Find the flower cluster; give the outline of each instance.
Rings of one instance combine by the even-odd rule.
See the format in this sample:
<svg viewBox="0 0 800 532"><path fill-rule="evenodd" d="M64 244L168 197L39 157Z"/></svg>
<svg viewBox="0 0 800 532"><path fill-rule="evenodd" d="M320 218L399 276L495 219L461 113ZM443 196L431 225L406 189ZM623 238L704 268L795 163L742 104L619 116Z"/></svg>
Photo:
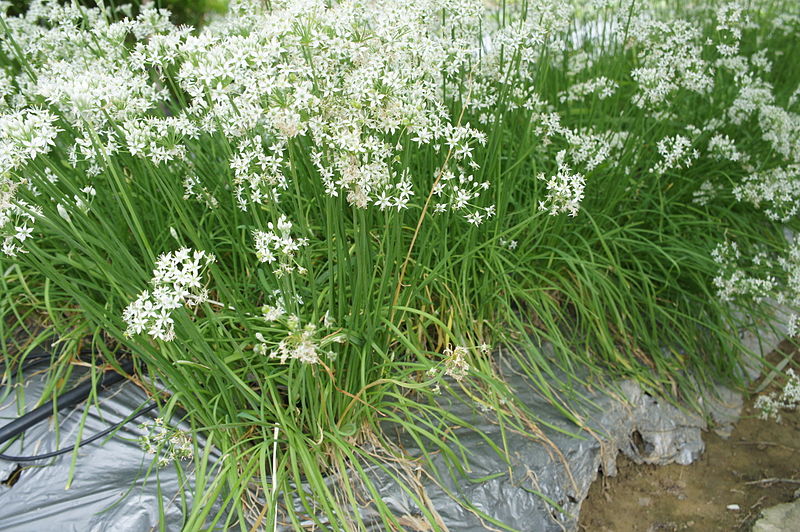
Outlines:
<svg viewBox="0 0 800 532"><path fill-rule="evenodd" d="M278 342L277 346L271 349L267 348L267 341L262 333L256 333L256 338L260 343L256 345L255 352L262 354L269 354L269 357L279 359L280 363L285 364L290 359L299 361L306 364L316 364L320 362L322 353L317 335L317 328L313 323L300 327L298 319L294 318L288 320L289 328L288 334Z"/></svg>
<svg viewBox="0 0 800 532"><path fill-rule="evenodd" d="M34 107L29 109L0 114L0 176L5 175L13 169L18 168L39 155L47 153L54 144L60 129L56 124L58 118L48 111Z"/></svg>
<svg viewBox="0 0 800 532"><path fill-rule="evenodd" d="M671 169L682 169L690 167L694 160L698 159L700 155L699 151L692 148L692 142L687 138L681 135L677 135L670 137L666 137L660 140L657 144L657 148L661 158L650 170L653 174L660 175Z"/></svg>
<svg viewBox="0 0 800 532"><path fill-rule="evenodd" d="M734 162L745 163L750 157L746 154L741 152L737 149L734 141L729 136L721 134L714 134L709 140L708 145L708 149L712 157L716 159L724 159Z"/></svg>
<svg viewBox="0 0 800 532"><path fill-rule="evenodd" d="M540 201L539 208L547 211L551 215L556 215L562 213L567 213L571 216L577 216L584 193L585 180L583 175L572 171L565 161L566 151L562 150L556 155L556 161L558 168L556 174L548 178L542 172L536 177L540 180L546 181L547 194L545 200Z"/></svg>
<svg viewBox="0 0 800 532"><path fill-rule="evenodd" d="M729 241L716 246L712 253L712 257L719 269L719 274L712 280L717 289L717 295L723 301L732 301L741 296L751 297L758 301L771 297L778 284L777 278L771 274L760 276L751 274L753 264L746 264L748 257L741 252L738 244L734 241ZM754 261L769 270L768 258L762 254L756 254Z"/></svg>
<svg viewBox="0 0 800 532"><path fill-rule="evenodd" d="M333 331L323 337L320 328L314 323L301 324L300 318L292 314L284 316L282 307L279 312L275 307L265 307L264 320L268 322L280 322L286 328L284 333L277 342L260 332L255 333L255 337L258 342L254 348L254 352L279 360L281 364L285 364L291 360L297 360L305 364L319 364L322 360L322 356L332 360L336 358L336 352L328 347L335 343L345 343L348 338L340 331ZM334 324L327 314L322 320L323 329L329 329Z"/></svg>
<svg viewBox="0 0 800 532"><path fill-rule="evenodd" d="M479 197L482 191L488 189L489 182L476 182L473 176L462 171L457 175L448 170L443 172L435 182L432 193L435 197L446 201L437 201L434 207L434 214L442 213L451 210L456 212L467 211L466 218L472 224L479 225L486 219L492 217L495 213L494 207L489 207L482 210L475 208L471 202Z"/></svg>
<svg viewBox="0 0 800 532"><path fill-rule="evenodd" d="M53 116L33 105L44 103L56 110L76 134L67 148L70 162L77 170L97 169L105 157L125 153L161 164L173 161L191 162L189 147L202 136L222 135L230 142L233 191L241 208L276 200L289 182L288 143L303 136L308 143L307 153L328 195L344 197L354 207L404 208L413 193L399 154L409 143L429 146L443 154L458 173L477 170L473 147L486 140L480 132L453 119L440 91L444 80L474 66L474 45L484 8L478 0L426 0L329 3L322 0L274 1L268 10L253 0L232 3L229 14L209 24L199 33L169 23L169 13L144 4L136 17L114 21L105 9L64 6L45 0L35 0L22 17L5 17L10 36L17 47L6 55L26 57L26 73L15 78L3 72L0 82L2 102L13 101L19 109L0 119L14 142L7 151L0 147L0 168L12 166L52 146ZM487 214L486 207L463 204L463 187L445 187L442 205L455 208L472 221ZM448 15L434 23L427 14L443 9ZM175 111L174 92L181 95L181 107ZM199 185L191 180L187 195ZM476 188L467 187L475 200Z"/></svg>
<svg viewBox="0 0 800 532"><path fill-rule="evenodd" d="M631 76L638 84L638 91L633 100L634 105L644 108L652 108L663 105L671 100L674 93L682 89L701 94L707 93L713 85L713 76L712 67L703 57L700 30L688 21L678 19L667 22L656 20L648 16L642 16L634 20L631 26L632 44L641 48L638 54L640 65L631 72Z"/></svg>
<svg viewBox="0 0 800 532"><path fill-rule="evenodd" d="M783 167L777 167L761 172L756 172L746 176L742 182L733 188L733 194L738 201L747 201L757 208L761 208L770 219L783 222L787 222L798 214L800 207L800 165L796 164Z"/></svg>
<svg viewBox="0 0 800 532"><path fill-rule="evenodd" d="M125 143L130 154L134 156L149 158L155 165L178 159L184 159L186 155L185 139L189 138L196 139L200 134L198 126L184 116L157 118L151 117L126 121L122 126Z"/></svg>
<svg viewBox="0 0 800 532"><path fill-rule="evenodd" d="M271 222L267 224L269 231L253 231L256 253L259 261L270 263L279 262L273 273L279 277L290 273L296 270L301 274L305 273L305 268L296 263L295 256L301 247L308 245L308 238L295 238L291 236L292 223L285 215L281 214L276 225Z"/></svg>
<svg viewBox="0 0 800 532"><path fill-rule="evenodd" d="M0 177L0 239L2 239L2 253L7 256L15 256L19 253L24 253L23 243L32 236L33 225L37 217L42 215L41 209L35 205L31 205L20 199L16 198L16 190L19 184L13 181Z"/></svg>
<svg viewBox="0 0 800 532"><path fill-rule="evenodd" d="M152 337L168 342L175 338L174 321L171 314L174 310L185 306L195 307L208 300L207 290L202 285L202 270L215 260L214 256L201 250L193 251L187 247L174 252L163 254L158 258L151 282L153 291L144 290L123 312L123 318L127 325L126 334L130 336L145 332Z"/></svg>
<svg viewBox="0 0 800 532"><path fill-rule="evenodd" d="M237 151L232 158L230 165L234 172L235 195L240 208L246 211L249 202L261 205L266 201L278 202L281 191L288 187L288 181L285 174L285 162L284 157L285 141L275 141L268 148L264 146L264 141L260 136L241 140L237 147Z"/></svg>
<svg viewBox="0 0 800 532"><path fill-rule="evenodd" d="M594 94L601 100L611 97L620 85L615 81L611 80L604 76L600 76L581 83L577 83L570 85L566 91L559 92L558 97L561 103L579 101L589 95Z"/></svg>
<svg viewBox="0 0 800 532"><path fill-rule="evenodd" d="M444 356L445 374L453 378L457 381L461 381L468 372L470 368L470 366L466 360L466 358L469 352L467 348L462 346L457 346L451 350L450 346L443 351Z"/></svg>
<svg viewBox="0 0 800 532"><path fill-rule="evenodd" d="M156 418L152 422L139 425L140 429L147 432L140 439L140 447L148 454L158 456L158 467L165 467L173 461L192 459L194 450L192 438L188 432L168 426L162 418Z"/></svg>
<svg viewBox="0 0 800 532"><path fill-rule="evenodd" d="M334 322L328 311L320 320L312 320L304 324L300 317L303 300L298 294L275 290L267 297L268 302L261 307L261 319L270 329L255 333L256 344L253 349L257 354L266 355L284 364L291 360L298 360L306 364L316 364L321 362L323 356L332 361L338 355L328 346L347 342L346 336L341 329L333 330Z"/></svg>
<svg viewBox="0 0 800 532"><path fill-rule="evenodd" d="M781 411L786 410L795 410L800 403L800 377L795 373L793 369L789 369L786 374L788 378L786 383L780 394L773 392L767 395L762 395L757 398L754 406L759 412L759 417L764 420L774 419L777 423L781 421Z"/></svg>

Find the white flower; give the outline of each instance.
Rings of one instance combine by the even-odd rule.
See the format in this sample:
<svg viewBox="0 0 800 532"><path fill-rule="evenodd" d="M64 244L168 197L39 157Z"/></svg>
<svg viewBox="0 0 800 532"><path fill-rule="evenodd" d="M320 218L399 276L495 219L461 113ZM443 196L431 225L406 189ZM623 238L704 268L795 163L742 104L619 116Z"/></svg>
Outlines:
<svg viewBox="0 0 800 532"><path fill-rule="evenodd" d="M662 139L657 143L657 148L662 160L657 163L649 170L657 175L660 175L671 169L680 168L688 168L695 160L699 158L699 151L691 149L693 145L689 139L681 135L676 135L671 137L669 136Z"/></svg>
<svg viewBox="0 0 800 532"><path fill-rule="evenodd" d="M283 365L292 358L306 364L316 364L320 362L320 357L322 353L319 342L316 338L316 328L313 324L309 324L301 329L297 327L289 331L286 337L279 342L276 348L270 352L270 358L278 358Z"/></svg>
<svg viewBox="0 0 800 532"><path fill-rule="evenodd" d="M633 39L641 43L642 49L638 55L640 66L631 71L631 76L639 85L639 89L633 100L634 105L644 108L652 108L669 101L672 94L681 89L703 94L713 86L712 68L704 58L701 43L701 30L689 21L676 19L666 23L644 16L634 19L630 32Z"/></svg>
<svg viewBox="0 0 800 532"><path fill-rule="evenodd" d="M182 248L174 252L163 254L158 258L151 282L153 286L152 292L145 290L123 311L123 319L127 325L126 334L132 336L145 332L152 337L169 342L175 338L174 321L170 312L183 306L195 307L207 300L208 294L201 286L201 274L203 269L216 260L214 256L201 250L192 250L188 248Z"/></svg>
<svg viewBox="0 0 800 532"><path fill-rule="evenodd" d="M71 218L68 211L67 210L62 203L58 203L56 206L57 211L60 217L62 218L69 223L71 223Z"/></svg>
<svg viewBox="0 0 800 532"><path fill-rule="evenodd" d="M281 214L276 225L271 222L267 224L269 231L263 231L253 230L253 235L257 257L260 262L274 263L278 260L279 264L274 273L278 275L284 275L300 268L295 261L295 256L300 248L308 245L308 240L304 238L295 238L291 236L292 223L285 215Z"/></svg>
<svg viewBox="0 0 800 532"><path fill-rule="evenodd" d="M547 178L543 172L536 177L540 180L546 181L546 188L547 192L545 200L540 201L539 208L548 211L550 215L556 215L560 213L566 213L572 216L576 216L583 198L585 182L583 174L573 173L564 160L567 153L562 150L557 154L556 159L558 169L555 175Z"/></svg>
<svg viewBox="0 0 800 532"><path fill-rule="evenodd" d="M726 159L735 162L745 162L748 160L748 156L738 151L734 142L728 135L716 134L709 140L708 147L709 151L714 158L719 159Z"/></svg>
<svg viewBox="0 0 800 532"><path fill-rule="evenodd" d="M32 227L24 226L15 226L15 238L21 242L24 242L28 238L30 238L32 233L33 229Z"/></svg>
<svg viewBox="0 0 800 532"><path fill-rule="evenodd" d="M148 454L157 454L159 467L163 467L176 460L190 460L193 456L193 441L189 433L166 425L162 418L155 418L152 423L140 424L139 428L147 432L140 439L140 447Z"/></svg>
<svg viewBox="0 0 800 532"><path fill-rule="evenodd" d="M571 84L568 89L557 94L561 103L578 101L591 94L596 94L599 100L603 100L611 97L619 86L618 83L603 76L602 76L580 83Z"/></svg>
<svg viewBox="0 0 800 532"><path fill-rule="evenodd" d="M445 361L444 359L445 369L445 374L452 377L457 381L461 381L470 369L470 367L466 360L468 352L467 348L461 346L457 346L453 349L448 347L444 351Z"/></svg>
<svg viewBox="0 0 800 532"><path fill-rule="evenodd" d="M38 156L50 151L60 130L55 124L58 118L48 111L36 108L32 108L0 115L0 176L4 180L7 172L20 168Z"/></svg>
<svg viewBox="0 0 800 532"><path fill-rule="evenodd" d="M783 222L789 222L800 210L800 163L783 167L778 167L748 175L732 191L737 201L747 201L757 208L761 209L770 219Z"/></svg>

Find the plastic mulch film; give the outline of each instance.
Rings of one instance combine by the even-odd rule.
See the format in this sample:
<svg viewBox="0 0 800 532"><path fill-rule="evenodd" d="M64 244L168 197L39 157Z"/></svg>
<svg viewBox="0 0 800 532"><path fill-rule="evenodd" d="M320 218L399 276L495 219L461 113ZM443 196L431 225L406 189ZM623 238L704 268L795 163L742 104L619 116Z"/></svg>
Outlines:
<svg viewBox="0 0 800 532"><path fill-rule="evenodd" d="M180 475L172 462L163 467L153 466L153 455L149 455L141 448L140 439L150 431L139 426L152 424L158 415L157 409L127 423L113 435L81 447L74 464L72 452L54 458L32 462L0 461L0 529L6 532L51 530L83 532L108 530L138 532L152 530L180 530L184 521L184 504L191 504L191 462L181 463L186 474ZM59 412L56 429L53 417L27 430L22 437L6 448L3 454L14 456L38 455L59 449L73 447L86 406L85 402L72 409ZM101 392L97 404L90 404L83 428L84 439L122 420L149 402L143 391L128 382ZM35 407L42 393L44 374L31 371L25 381L6 393L0 409L0 424L5 424Z"/></svg>
<svg viewBox="0 0 800 532"><path fill-rule="evenodd" d="M464 474L454 474L442 456L433 454L433 464L439 475L423 470L411 459L405 465L392 458L379 465L361 464L369 473L380 496L407 531L430 531L436 525L452 532L476 532L488 530L553 531L576 530L580 506L599 471L611 476L616 475L616 459L620 452L640 463L664 464L672 462L687 464L697 459L704 449L701 433L706 428L706 419L649 396L633 381L620 382L613 394L578 388L569 391L582 397L584 429L576 427L540 395L533 383L502 353L498 353L499 369L518 397L538 418L542 432L539 439L509 431L503 434L492 413L479 410L468 397L440 396L440 406L471 424L473 429L453 428L463 447L468 464ZM141 449L139 440L145 433L138 424L155 420L155 412L121 428L113 438L80 448L68 489L72 454L18 468L14 462L0 462L0 506L0 530L146 531L151 529L182 530L185 508L191 507L191 471L181 476L172 464L150 470L152 458ZM25 455L47 452L73 443L84 405L60 414L58 432L47 422L26 431L25 438L8 448L4 454ZM102 393L99 408L90 407L83 434L91 435L128 416L147 401L143 392L128 383ZM6 423L34 405L41 393L42 377L34 375L6 396L0 408L0 423ZM741 407L741 398L730 390L718 388L702 395L707 412L719 425L734 422ZM434 509L435 524L428 521L410 496L397 485L387 471L396 476L416 479L418 495ZM373 531L385 530L366 488L360 492L362 521ZM397 446L413 458L421 455L412 438L398 431ZM780 335L774 336L752 347L765 354L779 342ZM293 506L299 517L305 513L298 499L282 502ZM321 530L307 515L302 528ZM283 517L279 530L292 530L281 510ZM501 456L492 448L503 448L504 438L508 456Z"/></svg>
<svg viewBox="0 0 800 532"><path fill-rule="evenodd" d="M383 500L407 531L428 531L434 529L414 501L387 473L387 468L395 476L416 479L418 497L428 502L441 529L453 532L476 532L488 530L551 531L576 530L581 505L600 470L608 476L616 475L616 459L621 452L639 463L664 464L675 462L686 465L697 459L704 449L701 433L706 427L706 419L648 395L633 381L619 382L613 394L583 388L571 390L584 398L573 402L584 405L582 415L586 422L584 431L574 425L546 400L516 366L500 354L500 371L520 400L536 413L542 432L539 439L509 431L503 434L492 413L478 409L468 397L440 397L440 406L471 425L471 429L455 427L453 431L460 441L468 463L464 474L454 473L440 454L431 455L438 476L423 472L412 459L404 465L388 459L379 466L363 464ZM724 387L708 391L707 402L715 405L707 411L719 423L728 423L737 417L742 398ZM360 496L365 503L360 510L363 521L374 531L384 530L368 491L362 488ZM397 445L413 458L422 455L413 440L399 432ZM303 506L296 500L293 506L298 515L303 515ZM503 448L504 440L509 455L498 454L493 448ZM301 524L311 530L314 524L309 517Z"/></svg>

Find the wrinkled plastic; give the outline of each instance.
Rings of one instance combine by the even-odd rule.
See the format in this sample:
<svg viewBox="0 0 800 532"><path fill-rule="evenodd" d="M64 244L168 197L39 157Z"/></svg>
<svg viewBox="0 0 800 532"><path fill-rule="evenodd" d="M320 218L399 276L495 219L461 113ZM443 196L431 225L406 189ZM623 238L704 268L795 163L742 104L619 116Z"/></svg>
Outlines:
<svg viewBox="0 0 800 532"><path fill-rule="evenodd" d="M18 464L23 468L17 474L18 463L0 461L0 482L19 475L14 485L0 484L0 531L17 531L52 530L81 532L110 530L135 532L157 529L162 522L166 530L180 530L184 519L180 500L191 501L191 482L182 486L174 463L162 468L153 467L148 475L153 458L141 449L139 439L147 432L138 425L151 422L159 413L153 411L125 425L111 439L103 439L79 448L72 481L68 484L72 453L46 460ZM54 418L27 430L24 436L6 449L3 454L17 456L40 454L74 445L86 403L71 410L59 412L57 434L53 425ZM99 402L99 409L94 405L90 406L83 430L84 438L107 428L149 402L143 391L126 382L102 393ZM5 399L0 407L0 423L4 424L36 406L42 392L43 374L31 373L22 386L17 386ZM163 516L159 512L159 506L163 506Z"/></svg>
<svg viewBox="0 0 800 532"><path fill-rule="evenodd" d="M482 412L466 397L442 397L439 405L472 425L473 429L457 428L454 432L467 454L468 467L466 475L453 475L441 455L433 455L433 464L442 482L434 482L426 475L419 476L424 494L437 513L436 520L452 532L476 532L495 529L544 532L576 530L581 505L599 472L609 476L617 475L616 460L621 453L638 463L663 465L673 463L687 465L699 458L704 449L702 431L707 429L707 417L725 432L738 417L742 406L741 395L721 386L701 394L706 417L692 413L649 395L634 381L621 381L613 394L577 387L571 391L589 400L572 401L570 406L584 405L582 415L589 429L581 431L539 394L536 388L513 363L500 355L500 371L520 400L538 416L544 437L539 440L510 431L503 433L490 412ZM373 466L367 469L385 503L409 530L428 531L431 527L414 501L382 469ZM748 347L763 355L774 349L782 337L780 333L762 328L760 334L747 337ZM361 517L375 531L383 530L374 507L361 508ZM399 445L414 458L422 455L413 440L400 434ZM509 450L508 463L487 441L502 449L504 438ZM489 516L490 520L483 519L469 507ZM399 476L404 472L387 464ZM295 509L302 514L302 507L295 501ZM363 491L363 500L370 500L368 492ZM301 523L312 527L311 519Z"/></svg>
<svg viewBox="0 0 800 532"><path fill-rule="evenodd" d="M518 368L499 353L500 371L522 402L538 415L544 438L537 440L507 430L503 435L491 412L481 411L465 397L440 397L440 406L469 422L476 430L460 428L454 430L465 450L468 463L466 475L452 474L442 455L432 457L441 483L388 460L382 465L400 475L414 474L421 482L421 495L429 500L436 513L435 520L452 532L475 532L489 530L551 531L576 530L580 506L599 471L611 476L616 475L616 459L620 452L643 464L692 463L703 451L701 431L706 429L706 420L646 394L634 381L620 382L615 394L577 388L571 391L590 400L570 402L586 409L581 413L591 431L580 431L544 398ZM71 485L66 490L71 454L24 467L14 486L0 485L0 531L54 530L65 531L146 531L163 524L166 530L180 530L184 521L181 499L191 505L191 474L182 487L174 465L147 473L153 458L142 451L138 442L144 431L137 425L158 415L153 413L123 427L111 440L80 448ZM47 452L73 443L84 406L59 414L58 438L53 426L44 423L27 431L24 439L8 448L4 454L24 455ZM128 382L103 395L99 410L91 406L83 433L88 436L124 418L147 401L146 394ZM431 527L411 497L380 467L364 465L381 497L408 531L428 531ZM7 397L0 408L0 424L33 407L41 392L42 377L34 375ZM738 418L742 399L730 390L720 388L703 396L707 412L723 427ZM366 503L359 510L363 521L373 531L385 530L365 488L358 498ZM762 329L763 334L746 339L757 352L767 353L779 343L781 333ZM400 432L397 444L412 456L421 455L413 440ZM0 480L9 478L17 467L14 463L0 462ZM509 450L508 463L487 441L502 449L504 438ZM290 502L301 516L303 507L296 499ZM470 507L492 517L486 523ZM301 524L314 528L311 518ZM280 530L293 530L285 523ZM164 506L162 524L159 506Z"/></svg>

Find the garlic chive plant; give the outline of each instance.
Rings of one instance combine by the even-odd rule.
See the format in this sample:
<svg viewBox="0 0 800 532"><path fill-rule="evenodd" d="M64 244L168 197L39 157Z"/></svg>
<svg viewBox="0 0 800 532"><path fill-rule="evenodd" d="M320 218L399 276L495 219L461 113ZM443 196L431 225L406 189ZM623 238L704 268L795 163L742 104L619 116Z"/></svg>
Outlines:
<svg viewBox="0 0 800 532"><path fill-rule="evenodd" d="M582 405L564 400L577 378L635 378L650 391L690 400L698 382L742 383L741 316L764 317L771 303L800 307L800 246L794 237L800 198L800 70L800 17L789 0L674 3L626 0L563 1L549 0L231 0L228 12L199 28L174 25L168 12L146 1L132 6L32 0L22 15L9 15L9 2L0 2L0 225L4 354L9 369L24 359L25 349L12 345L20 330L55 336L68 348L88 343L110 359L123 349L135 354L136 371L169 413L183 412L199 442L157 425L145 448L195 463L198 481L185 528L272 528L279 522L335 530L365 530L359 504L370 498L387 531L403 528L364 473L365 467L404 463L387 427L400 426L428 451L446 455L455 472L463 469L450 428L460 422L433 401L437 393L463 393L509 430L531 433L537 416L517 401L496 370L497 356L511 357L562 413L580 425ZM438 531L441 521L410 475L400 475L422 518ZM70 371L68 357L50 368L54 384ZM221 457L212 468L205 463L213 447Z"/></svg>

